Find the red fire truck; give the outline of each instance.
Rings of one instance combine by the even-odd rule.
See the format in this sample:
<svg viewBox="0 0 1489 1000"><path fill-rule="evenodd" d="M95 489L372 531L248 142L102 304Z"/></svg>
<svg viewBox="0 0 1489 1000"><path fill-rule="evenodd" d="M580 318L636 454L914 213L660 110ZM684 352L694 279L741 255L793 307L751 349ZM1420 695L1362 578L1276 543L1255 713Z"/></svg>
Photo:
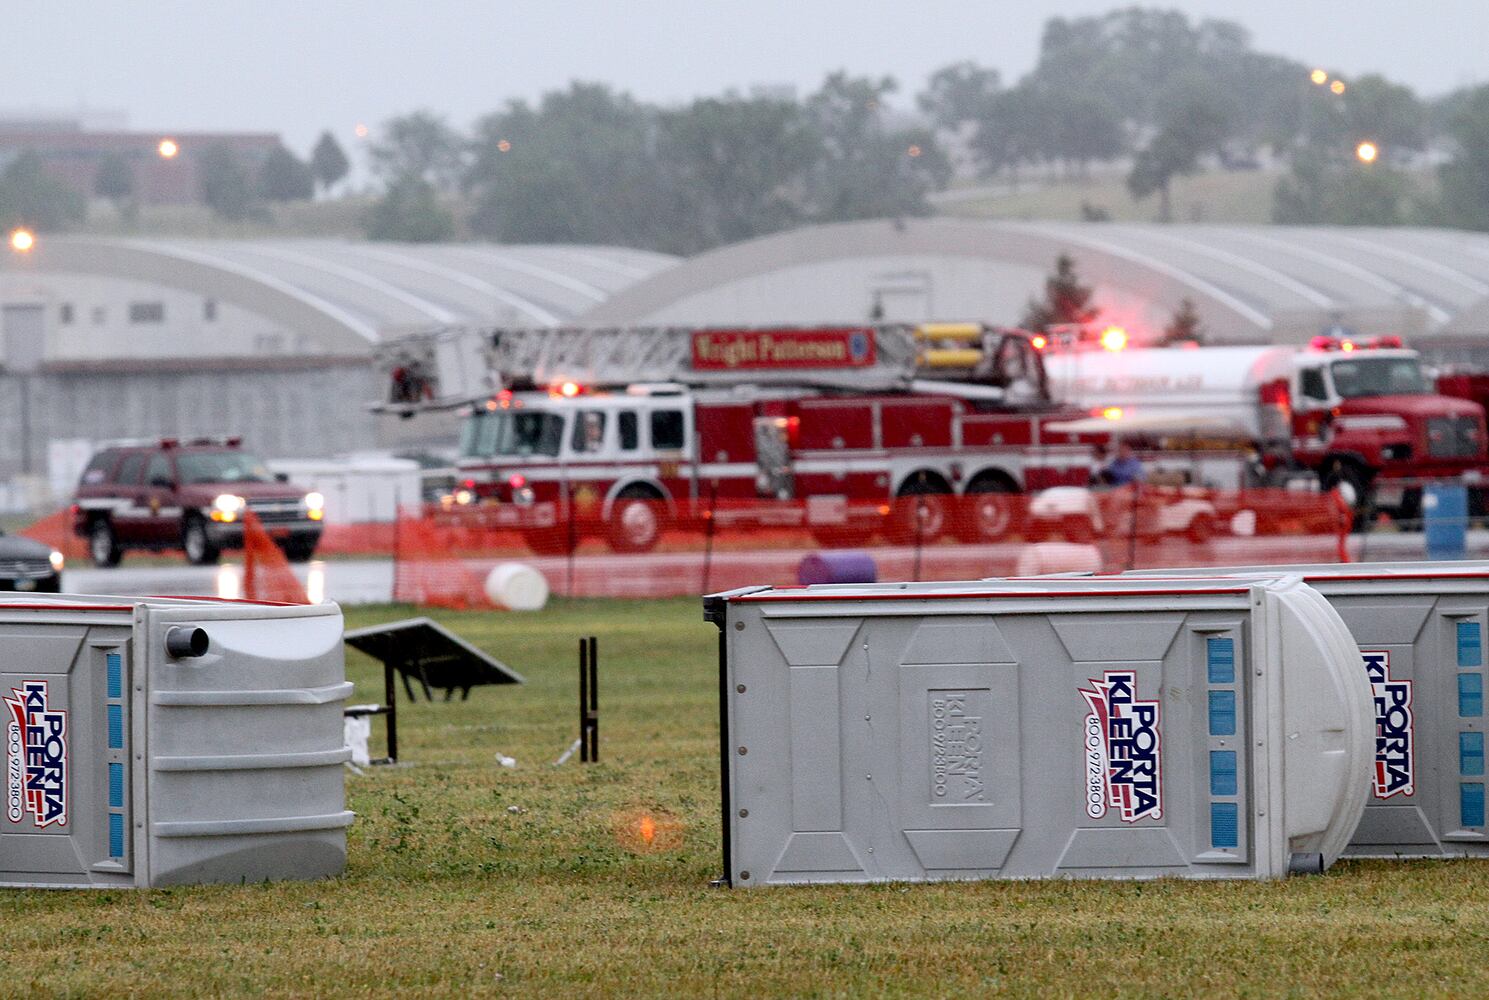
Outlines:
<svg viewBox="0 0 1489 1000"><path fill-rule="evenodd" d="M854 544L879 531L896 540L931 542L951 532L967 540L996 539L1016 529L1020 508L1011 495L1058 485L1086 485L1092 472L1092 447L1044 432L1046 422L1075 415L1051 403L1037 339L1026 332L968 324L883 325L853 327L599 330L507 330L484 333L478 360L450 332L400 344L382 360L387 371L437 372L438 384L423 384L413 400L397 380L387 409L403 412L488 392L470 411L461 440L456 504L492 523L517 528L536 552L562 552L584 536L602 535L617 552L649 550L669 523L803 526L824 544ZM451 384L446 375L496 377L481 386Z"/></svg>
<svg viewBox="0 0 1489 1000"><path fill-rule="evenodd" d="M1325 489L1336 488L1359 512L1379 508L1404 517L1416 517L1424 481L1456 479L1469 484L1477 509L1483 509L1478 487L1489 468L1484 407L1440 392L1424 375L1419 357L1394 337L1359 343L1323 336L1303 348L1283 346L1133 349L1049 352L1044 359L1053 396L1078 407L1104 408L1113 414L1112 429L1119 432L1124 422L1202 422L1211 434L1226 426L1249 442L1276 479L1295 472L1316 473Z"/></svg>

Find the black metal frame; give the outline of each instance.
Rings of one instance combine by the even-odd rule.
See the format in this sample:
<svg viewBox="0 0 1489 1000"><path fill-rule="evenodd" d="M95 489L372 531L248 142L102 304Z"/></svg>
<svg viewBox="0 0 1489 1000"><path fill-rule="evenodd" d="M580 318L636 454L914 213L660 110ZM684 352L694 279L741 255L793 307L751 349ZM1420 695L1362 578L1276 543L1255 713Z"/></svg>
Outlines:
<svg viewBox="0 0 1489 1000"><path fill-rule="evenodd" d="M581 763L597 762L599 751L598 674L598 653L597 636L581 637L579 643L579 708Z"/></svg>

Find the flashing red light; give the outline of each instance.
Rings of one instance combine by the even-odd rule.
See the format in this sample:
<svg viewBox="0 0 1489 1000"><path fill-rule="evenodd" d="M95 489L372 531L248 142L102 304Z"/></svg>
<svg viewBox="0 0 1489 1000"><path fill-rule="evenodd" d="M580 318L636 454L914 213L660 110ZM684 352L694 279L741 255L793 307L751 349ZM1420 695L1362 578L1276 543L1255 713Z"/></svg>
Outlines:
<svg viewBox="0 0 1489 1000"><path fill-rule="evenodd" d="M1350 340L1345 340L1340 343L1340 349L1344 352L1352 352L1357 348L1354 342Z"/></svg>
<svg viewBox="0 0 1489 1000"><path fill-rule="evenodd" d="M1110 352L1120 352L1128 345L1128 335L1126 330L1119 326L1110 326L1103 331L1100 337L1101 347Z"/></svg>
<svg viewBox="0 0 1489 1000"><path fill-rule="evenodd" d="M1311 350L1331 351L1339 348L1339 342L1334 338L1327 335L1317 335L1310 339L1308 346Z"/></svg>
<svg viewBox="0 0 1489 1000"><path fill-rule="evenodd" d="M580 387L577 383L570 381L565 381L559 388L559 393L566 398L571 398L577 396L580 392Z"/></svg>
<svg viewBox="0 0 1489 1000"><path fill-rule="evenodd" d="M513 474L508 481L510 487L515 490L525 487L527 480L522 474Z"/></svg>
<svg viewBox="0 0 1489 1000"><path fill-rule="evenodd" d="M475 485L475 481L472 479L465 479L462 484L463 488L469 490L474 489Z"/></svg>
<svg viewBox="0 0 1489 1000"><path fill-rule="evenodd" d="M1037 335L1031 338L1031 343L1035 350L1042 351L1048 346L1048 339L1043 335Z"/></svg>
<svg viewBox="0 0 1489 1000"><path fill-rule="evenodd" d="M1369 346L1373 348L1388 349L1399 349L1405 346L1403 338L1397 335L1383 335L1374 338L1369 342Z"/></svg>

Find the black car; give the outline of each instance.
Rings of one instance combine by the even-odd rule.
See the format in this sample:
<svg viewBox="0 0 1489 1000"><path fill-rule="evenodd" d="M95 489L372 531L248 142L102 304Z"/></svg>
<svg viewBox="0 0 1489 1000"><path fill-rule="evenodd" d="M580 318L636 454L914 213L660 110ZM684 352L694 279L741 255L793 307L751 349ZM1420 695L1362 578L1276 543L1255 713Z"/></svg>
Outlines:
<svg viewBox="0 0 1489 1000"><path fill-rule="evenodd" d="M62 553L45 544L25 537L5 535L0 531L0 590L9 591L58 593L61 589L61 577L64 561Z"/></svg>

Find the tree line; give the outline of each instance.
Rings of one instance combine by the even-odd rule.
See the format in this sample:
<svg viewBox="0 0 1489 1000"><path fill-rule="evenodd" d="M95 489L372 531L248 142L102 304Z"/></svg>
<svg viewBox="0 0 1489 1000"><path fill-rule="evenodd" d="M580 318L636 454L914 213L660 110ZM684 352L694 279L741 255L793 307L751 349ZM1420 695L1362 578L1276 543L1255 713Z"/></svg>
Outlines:
<svg viewBox="0 0 1489 1000"><path fill-rule="evenodd" d="M601 83L576 82L533 101L510 101L462 130L434 111L418 111L386 121L366 150L380 190L363 221L373 239L429 241L472 237L511 242L616 243L687 254L805 224L929 214L930 196L959 174L1015 188L1033 172L1081 178L1099 163L1123 171L1129 193L1162 220L1171 220L1174 179L1208 169L1253 170L1269 161L1283 166L1273 193L1272 217L1282 223L1391 224L1417 221L1489 230L1489 85L1427 100L1379 74L1352 78L1257 50L1238 23L1133 6L1094 16L1049 19L1043 30L1036 67L1016 82L977 62L959 62L935 72L905 110L895 108L896 80L834 73L803 99L725 93L677 106L651 105ZM347 175L348 157L328 131L304 162L282 148L252 167L223 146L199 154L204 199L219 215L234 220L262 214L265 205L325 193ZM23 156L0 172L0 220L40 198L64 225L81 217L83 204L55 190ZM128 209L132 195L127 163L104 163L95 193ZM1358 151L1368 139L1377 155L1367 164ZM1088 218L1104 217L1101 206L1088 207Z"/></svg>

